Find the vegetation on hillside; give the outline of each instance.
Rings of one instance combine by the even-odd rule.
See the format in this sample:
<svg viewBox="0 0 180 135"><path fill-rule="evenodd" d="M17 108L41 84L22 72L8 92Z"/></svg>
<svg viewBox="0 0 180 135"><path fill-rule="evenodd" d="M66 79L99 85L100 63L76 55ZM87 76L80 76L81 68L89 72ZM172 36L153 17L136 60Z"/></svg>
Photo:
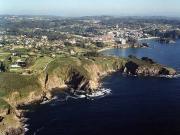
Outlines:
<svg viewBox="0 0 180 135"><path fill-rule="evenodd" d="M28 76L12 73L1 73L0 76L0 97L5 97L12 93L13 92L19 92L20 97L22 97L26 96L32 91L39 90L41 89L41 85L39 84L37 76L32 75L28 75Z"/></svg>

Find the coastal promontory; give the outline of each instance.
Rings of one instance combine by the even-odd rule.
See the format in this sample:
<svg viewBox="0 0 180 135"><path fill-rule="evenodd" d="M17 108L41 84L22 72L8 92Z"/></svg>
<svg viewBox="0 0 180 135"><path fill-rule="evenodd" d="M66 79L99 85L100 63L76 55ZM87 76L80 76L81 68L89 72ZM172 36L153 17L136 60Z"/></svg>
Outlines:
<svg viewBox="0 0 180 135"><path fill-rule="evenodd" d="M52 94L54 90L58 91L65 90L82 90L88 93L91 93L99 88L101 83L101 78L113 72L121 72L128 75L149 76L172 75L172 76L176 74L175 70L156 63L152 60L148 58L139 59L135 57L123 58L119 57L105 56L92 56L88 55L86 56L76 57L70 56L58 57L50 61L41 71L34 73L26 75L27 74L9 73L0 73L0 78L0 131L4 134L11 132L16 133L15 131L22 132L24 132L23 124L22 120L23 116L22 110L17 109L19 105L24 105L39 101L48 100L54 96Z"/></svg>

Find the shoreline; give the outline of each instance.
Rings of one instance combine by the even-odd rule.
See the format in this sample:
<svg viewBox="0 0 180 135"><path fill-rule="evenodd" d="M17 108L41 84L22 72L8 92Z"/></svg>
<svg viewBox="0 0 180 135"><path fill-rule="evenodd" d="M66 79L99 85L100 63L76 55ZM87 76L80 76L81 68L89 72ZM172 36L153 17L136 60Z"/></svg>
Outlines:
<svg viewBox="0 0 180 135"><path fill-rule="evenodd" d="M97 52L99 52L99 53L107 50L114 49L114 46L110 47L106 47L98 50Z"/></svg>
<svg viewBox="0 0 180 135"><path fill-rule="evenodd" d="M124 64L126 63L126 64L130 62L126 59L127 60L116 58L112 59L111 57L111 61L114 60L118 61L116 62L121 62L123 63L118 63L111 68L105 68L103 71L102 66L101 64L99 68L98 65L93 65L96 63L92 63L92 65L89 65L93 68L95 68L97 69L95 73L93 70L94 76L93 74L93 79L87 79L87 81L79 82L81 83L77 85L81 85L88 82L87 87L89 90L89 88L93 90L90 92L96 92L96 90L102 86L102 82L101 80L106 77L114 73L121 71L121 72L125 72ZM26 119L24 114L26 113L26 109L24 112L23 106L33 105L33 103L38 103L38 105L39 105L44 102L45 104L51 101L54 97L53 93L55 92L55 89L48 87L48 89L44 90L40 95L31 97L30 100L31 101L27 100L21 104L22 103L17 104L14 109L15 111L15 115L18 119L18 120L21 124L19 128L19 129L23 129L21 130L23 135L26 130L27 130L27 127L24 125L28 123L25 123L26 121L23 122L24 119ZM54 83L51 82L49 82L50 84L48 85L53 86L54 88ZM132 69L130 68L127 70L129 74ZM92 73L92 70L88 69L89 73ZM8 129L7 129L10 133L12 131ZM102 60L100 61L105 60L104 56ZM93 94L90 94L90 96L93 96ZM84 89L85 92L87 89ZM141 60L139 59L139 61L143 61ZM138 66L142 66L144 65L140 65ZM107 59L108 61L110 60L108 59ZM144 63L145 65L147 64L145 63ZM154 74L151 75L154 76ZM51 83L53 84L51 85L50 85ZM72 87L67 87L70 88ZM60 90L59 88L58 91ZM98 92L97 95L99 94ZM29 111L28 109L27 112ZM15 128L14 131L16 130ZM15 135L17 134L12 134ZM94 95L96 95L95 93ZM91 75L92 77L92 74ZM62 87L62 84L61 85Z"/></svg>
<svg viewBox="0 0 180 135"><path fill-rule="evenodd" d="M136 48L134 49L139 48L149 48L145 46L136 45L134 46L126 44L127 45L124 45L117 47L116 46L106 47L98 50L96 51L100 53L107 50L116 49L123 49ZM143 40L143 39L142 38L142 40Z"/></svg>
<svg viewBox="0 0 180 135"><path fill-rule="evenodd" d="M159 39L159 37L150 37L146 38L138 38L138 41L146 40Z"/></svg>
<svg viewBox="0 0 180 135"><path fill-rule="evenodd" d="M16 130L21 129L22 133L20 134L25 135L25 133L29 131L28 127L26 126L29 124L25 122L30 118L25 117L24 114L29 112L29 109L21 109L16 108L15 113L16 111L16 116L20 122L21 123L21 127L20 127L16 129L13 130ZM39 106L42 105L46 105L51 102L56 98L58 97L54 94L51 94L50 98L46 99L48 100L43 100L44 98L44 96L40 97L39 99L35 99L30 102L24 103L23 105L19 104L19 107L21 108L29 106L29 107L35 105ZM110 71L106 73L99 76L98 81L97 91L92 92L92 95L97 93L99 91L103 92L103 89L106 89L102 87L102 80L106 77L110 75L111 75L117 71L113 70L111 71ZM90 97L90 95L85 97L88 101L89 100L96 98L98 96L94 97ZM104 95L99 95L99 97L102 96L102 97L111 94L107 92L108 93L104 93ZM58 91L56 90L52 90L51 93L56 92ZM80 94L79 97L76 98L79 99L83 99L80 96L81 96ZM66 89L68 88L64 88L64 90ZM48 94L50 93L48 92L47 92ZM86 95L88 94L87 92ZM17 134L12 134L15 135ZM67 100L66 98L65 100ZM17 135L19 135L18 133Z"/></svg>
<svg viewBox="0 0 180 135"><path fill-rule="evenodd" d="M24 115L24 114L29 112L28 110L24 111L25 110L18 110L16 111L21 111L21 113L23 116L21 117L19 117L20 120L22 124L22 128L24 132L23 134L24 134L30 130L27 127L28 123L25 122L29 119L31 118L24 117ZM56 98L56 95L53 95L51 98L45 101L41 100L35 100L34 102L24 105L26 106L30 105L30 106L34 104L34 105L38 105L38 106L42 105L46 105L52 101ZM112 74L117 72L115 71L111 71L113 72L109 72L105 75L100 76L97 90L99 90L96 92L101 92L103 93L103 89L107 89L105 88L103 88L102 85L102 80L106 77L112 75L114 75ZM89 100L94 99L100 97L109 96L107 95L111 94L111 89L108 94L108 92L106 93L104 93L104 95L101 95L93 97L87 97L89 96L83 97L83 98ZM180 77L179 73L178 75L168 75L160 76L156 76L154 77L162 78L166 78L170 79ZM138 75L123 74L122 72L122 75L127 75L124 77L131 76L138 77ZM80 94L78 98L77 96L77 99L82 99L81 95ZM93 92L92 95L97 93L95 92ZM151 76L145 76L148 77L153 77ZM108 87L107 90L109 90Z"/></svg>
<svg viewBox="0 0 180 135"><path fill-rule="evenodd" d="M109 47L102 48L98 50L97 51L97 52L101 52L112 49L117 48L114 46L107 46ZM158 37L149 37L147 38L138 38L137 41L149 40L158 39L160 38ZM123 49L134 48L129 45L126 45L118 48ZM145 48L143 47L133 47L136 48Z"/></svg>

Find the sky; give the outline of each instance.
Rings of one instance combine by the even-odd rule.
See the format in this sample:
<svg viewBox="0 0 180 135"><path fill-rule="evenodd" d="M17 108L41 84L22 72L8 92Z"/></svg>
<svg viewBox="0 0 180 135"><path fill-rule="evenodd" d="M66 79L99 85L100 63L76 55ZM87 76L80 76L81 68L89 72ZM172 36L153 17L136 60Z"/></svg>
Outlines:
<svg viewBox="0 0 180 135"><path fill-rule="evenodd" d="M180 0L0 0L0 14L22 15L48 15L67 16L71 17L76 16L92 16L103 15L124 16L167 16L180 17Z"/></svg>

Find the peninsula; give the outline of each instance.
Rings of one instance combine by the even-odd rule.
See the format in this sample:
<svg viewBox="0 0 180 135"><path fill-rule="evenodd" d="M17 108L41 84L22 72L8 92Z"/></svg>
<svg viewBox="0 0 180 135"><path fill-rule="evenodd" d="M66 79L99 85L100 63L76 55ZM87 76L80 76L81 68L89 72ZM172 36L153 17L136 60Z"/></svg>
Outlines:
<svg viewBox="0 0 180 135"><path fill-rule="evenodd" d="M114 72L120 72L127 75L144 76L151 76L155 77L164 76L172 76L176 75L176 71L172 68L156 63L152 59L145 57L141 58L137 58L134 56L129 56L128 58L105 56L98 52L111 47L122 48L127 48L148 47L148 45L143 43L139 44L138 39L143 38L160 37L164 35L170 38L173 34L175 39L180 37L179 33L179 29L175 30L173 29L180 23L172 21L172 22L166 21L166 19L161 22L160 20L139 19L135 18L130 21L127 19L122 20L118 18L108 17L65 18L40 16L1 16L0 27L0 135L20 135L25 133L24 122L24 110L18 109L22 106L34 103L42 103L40 102L51 100L54 95L54 91L65 91L73 93L80 90L87 94L91 94L97 91L101 85L101 79L106 76ZM138 29L141 25L142 29Z"/></svg>
<svg viewBox="0 0 180 135"><path fill-rule="evenodd" d="M77 90L82 90L88 93L91 93L97 90L100 85L100 79L106 75L115 72L120 72L129 74L134 75L145 76L174 75L177 73L174 69L165 67L156 63L153 63L148 59L126 58L113 57L101 56L96 57L88 56L76 57L69 56L63 57L56 58L49 63L44 69L37 73L34 73L30 75L25 75L14 73L0 73L0 86L1 92L0 103L0 119L1 117L0 126L0 130L2 134L11 133L14 135L17 134L24 133L23 122L23 110L17 110L18 106L23 105L29 104L40 101L49 100L54 97L52 96L53 90L68 90L72 89Z"/></svg>

